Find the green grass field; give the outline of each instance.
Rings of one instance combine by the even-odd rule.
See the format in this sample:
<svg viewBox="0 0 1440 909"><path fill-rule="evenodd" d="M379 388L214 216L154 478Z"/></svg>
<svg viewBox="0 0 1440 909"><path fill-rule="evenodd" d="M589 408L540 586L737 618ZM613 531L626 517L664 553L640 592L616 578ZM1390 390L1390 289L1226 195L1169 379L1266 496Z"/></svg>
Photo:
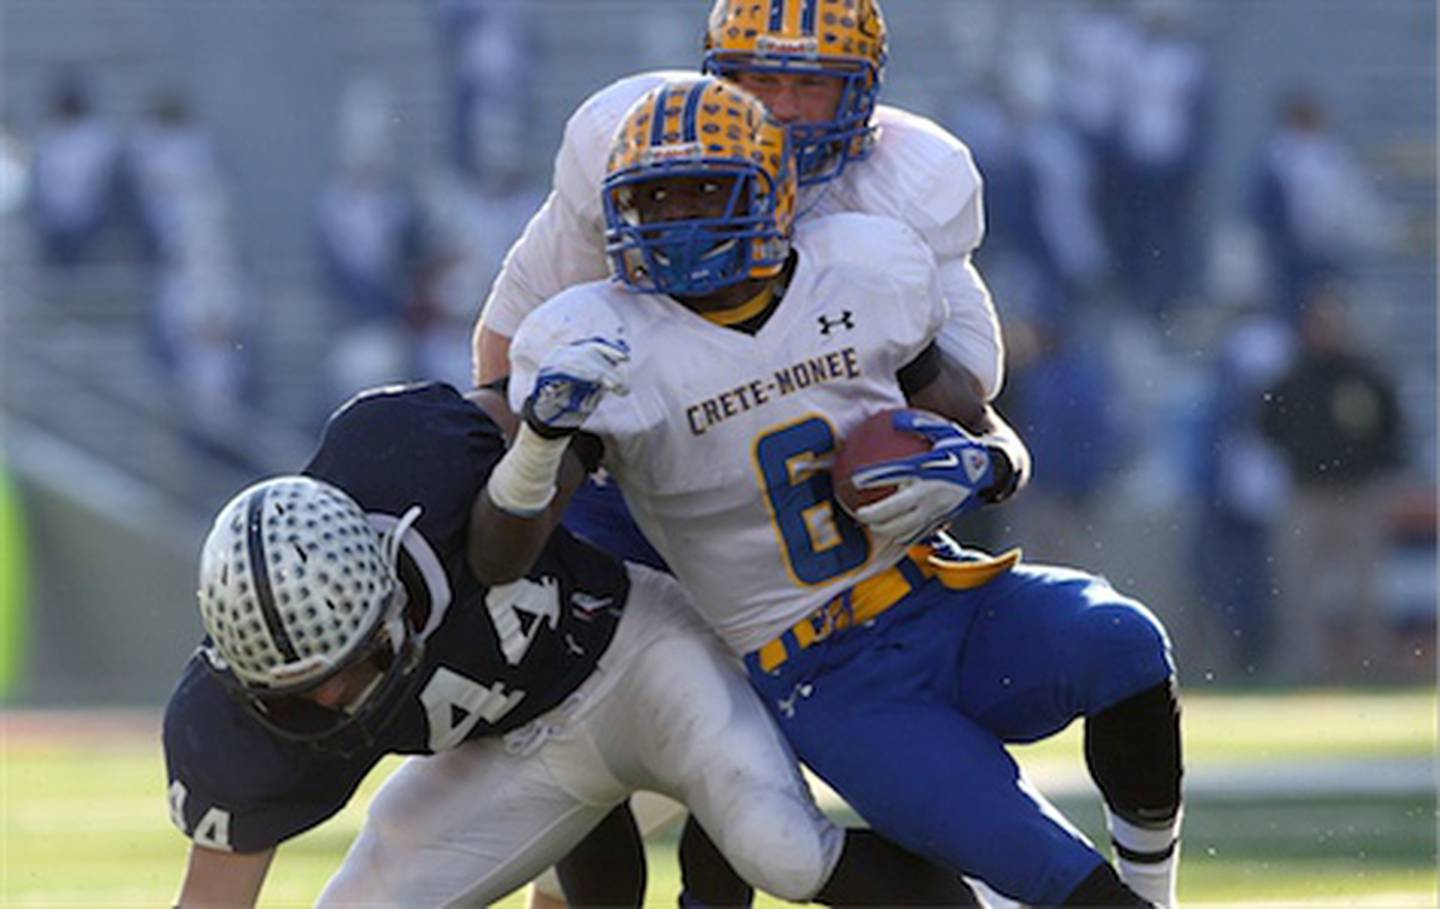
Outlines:
<svg viewBox="0 0 1440 909"><path fill-rule="evenodd" d="M1225 695L1191 693L1187 698L1188 802L1180 897L1189 904L1415 907L1436 905L1435 692L1413 690L1404 692ZM0 783L0 906L168 906L179 877L187 844L167 821L164 771L158 744L158 718L37 717L33 714L4 714ZM363 796L330 823L282 847L263 895L262 906L309 905L340 858L363 817ZM1040 787L1098 842L1103 829L1098 803L1084 782L1078 729L1017 753ZM673 906L676 889L673 841L661 839L652 848L650 905ZM396 765L386 762L365 784L366 797ZM521 906L524 900L512 895L500 906ZM783 905L762 897L761 906Z"/></svg>

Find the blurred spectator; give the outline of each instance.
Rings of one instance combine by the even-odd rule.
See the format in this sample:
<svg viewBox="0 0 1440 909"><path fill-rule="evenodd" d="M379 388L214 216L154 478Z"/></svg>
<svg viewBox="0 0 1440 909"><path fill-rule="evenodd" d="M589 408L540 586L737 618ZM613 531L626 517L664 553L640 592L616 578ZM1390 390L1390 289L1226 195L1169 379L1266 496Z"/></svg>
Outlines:
<svg viewBox="0 0 1440 909"><path fill-rule="evenodd" d="M1126 192L1120 165L1119 122L1121 107L1126 95L1131 62L1141 41L1140 26L1126 0L1082 0L1066 4L1058 36L1058 113L1079 132L1088 147L1096 176L1096 196L1094 203L1102 217L1108 247L1115 249L1119 241Z"/></svg>
<svg viewBox="0 0 1440 909"><path fill-rule="evenodd" d="M533 14L520 0L432 0L443 53L443 62L453 106L452 165L464 174L480 178L489 152L511 160L521 154L531 112L535 109L531 75L537 66Z"/></svg>
<svg viewBox="0 0 1440 909"><path fill-rule="evenodd" d="M70 76L57 83L36 140L30 200L31 214L45 260L55 266L73 266L89 257L114 207L119 143L115 130L94 112L87 89L78 77Z"/></svg>
<svg viewBox="0 0 1440 909"><path fill-rule="evenodd" d="M179 91L167 89L156 94L152 99L143 118L130 137L126 149L126 186L146 240L147 250L155 260L175 259L184 241L185 217L183 211L193 205L197 198L223 200L226 192L211 142L205 130L194 118L188 101Z"/></svg>
<svg viewBox="0 0 1440 909"><path fill-rule="evenodd" d="M426 222L431 226L436 253L430 258L418 306L420 372L424 375L443 379L464 388L473 381L471 332L478 312L507 251L544 199L545 186L527 178L522 159L490 154L481 180L467 180L453 173L432 179L425 195Z"/></svg>
<svg viewBox="0 0 1440 909"><path fill-rule="evenodd" d="M154 349L167 386L174 390L184 420L183 430L190 444L243 463L245 450L243 405L248 393L249 360L244 342L246 310L242 280L232 228L229 195L209 133L194 115L189 101L179 89L165 88L152 95L143 117L127 140L125 155L125 184L154 267L154 301L150 312Z"/></svg>
<svg viewBox="0 0 1440 909"><path fill-rule="evenodd" d="M969 148L984 181L986 242L975 252L978 259L1000 247L1016 245L1015 226L1021 219L1015 200L1020 196L1023 169L1016 132L1016 119L1004 80L996 73L987 73L974 89L956 91L946 124Z"/></svg>
<svg viewBox="0 0 1440 909"><path fill-rule="evenodd" d="M1193 447L1200 515L1196 538L1195 567L1199 590L1218 623L1222 662L1253 676L1265 674L1273 640L1275 584L1274 569L1274 532L1290 491L1287 464L1259 428L1266 394L1292 359L1294 342L1288 327L1258 308L1248 308L1236 316L1221 339L1208 399L1203 402L1198 441Z"/></svg>
<svg viewBox="0 0 1440 909"><path fill-rule="evenodd" d="M995 87L966 97L951 116L958 135L969 143L985 181L987 236L977 258L1008 301L1018 294L1022 308L1050 319L1067 320L1067 311L1082 304L1104 275L1106 251L1095 205L1098 190L1091 152L1070 125L1052 113L1053 75L1049 62L1037 56L1020 56Z"/></svg>
<svg viewBox="0 0 1440 909"><path fill-rule="evenodd" d="M244 311L240 274L230 222L230 200L211 140L182 91L166 87L153 95L125 146L125 185L154 268L154 302L149 313L153 348L168 387L175 389L189 442L214 453L232 455L241 440L241 404L246 392L247 362L242 341Z"/></svg>
<svg viewBox="0 0 1440 909"><path fill-rule="evenodd" d="M1091 151L1068 124L1052 114L1049 69L1031 75L1029 86L1017 86L1012 104L1020 118L1019 139L1028 187L1026 196L1034 226L1033 251L1049 293L1043 303L1063 325L1070 320L1060 312L1081 303L1100 282L1108 257L1095 203L1100 189Z"/></svg>
<svg viewBox="0 0 1440 909"><path fill-rule="evenodd" d="M1387 630L1379 608L1376 571L1384 553L1383 515L1386 504L1386 481L1400 464L1401 420L1393 381L1371 358L1353 348L1343 304L1332 285L1319 291L1302 306L1300 348L1293 366L1280 377L1264 413L1262 427L1284 455L1294 484L1278 546L1283 634L1278 658L1290 681L1354 681L1374 677L1376 663L1385 651Z"/></svg>
<svg viewBox="0 0 1440 909"><path fill-rule="evenodd" d="M1065 116L1097 150L1111 146L1125 89L1128 62L1140 41L1138 25L1125 0L1082 0L1066 5L1059 33L1057 59L1062 75L1058 82L1060 109Z"/></svg>
<svg viewBox="0 0 1440 909"><path fill-rule="evenodd" d="M1203 157L1209 83L1208 60L1197 42L1187 33L1174 0L1155 3L1147 13L1143 35L1130 56L1118 122L1118 138L1123 184L1119 210L1124 216L1117 248L1133 302L1146 312L1160 316L1195 290L1196 252L1204 247L1198 232L1196 196Z"/></svg>
<svg viewBox="0 0 1440 909"><path fill-rule="evenodd" d="M325 280L332 300L336 342L332 345L331 382L324 409L355 388L407 378L411 375L414 352L409 310L422 244L420 211L411 188L398 172L392 131L393 101L388 90L378 82L363 81L352 84L341 97L338 168L319 201L318 240Z"/></svg>
<svg viewBox="0 0 1440 909"><path fill-rule="evenodd" d="M1347 276L1363 251L1385 245L1392 231L1388 213L1350 149L1330 130L1328 114L1318 100L1304 91L1290 95L1279 109L1275 131L1263 153L1251 199L1252 214L1263 235L1268 254L1272 285L1283 316L1295 324L1301 319L1301 303L1326 282Z"/></svg>
<svg viewBox="0 0 1440 909"><path fill-rule="evenodd" d="M1020 150L1016 119L1001 77L990 72L976 91L956 91L947 126L968 145L984 181L985 225L984 243L973 254L977 265L985 275L997 299L1010 300L1020 297L1028 301L1039 294L1030 258L1036 245L1027 178Z"/></svg>
<svg viewBox="0 0 1440 909"><path fill-rule="evenodd" d="M226 203L219 194L181 193L167 203L173 222L175 244L159 268L156 293L156 325L168 386L176 391L185 420L185 431L192 444L244 464L247 447L242 407L248 391L249 358L244 345L246 309L243 279L235 257Z"/></svg>
<svg viewBox="0 0 1440 909"><path fill-rule="evenodd" d="M7 125L0 121L0 219L17 211L23 206L30 179L30 163L27 151L23 144Z"/></svg>
<svg viewBox="0 0 1440 909"><path fill-rule="evenodd" d="M31 257L20 252L28 249L28 227L23 218L31 177L31 163L29 150L0 116L0 274L5 276L6 290L0 294L0 325L25 308L28 296L15 289L30 284L27 272Z"/></svg>
<svg viewBox="0 0 1440 909"><path fill-rule="evenodd" d="M1100 489L1113 475L1119 456L1108 365L1104 345L1083 340L1084 335L1051 316L1014 321L1007 326L1009 384L1003 405L1028 444L1036 465L1035 479L1014 504L1013 518L1016 536L1037 559L1068 564L1089 563L1095 552L1095 513Z"/></svg>

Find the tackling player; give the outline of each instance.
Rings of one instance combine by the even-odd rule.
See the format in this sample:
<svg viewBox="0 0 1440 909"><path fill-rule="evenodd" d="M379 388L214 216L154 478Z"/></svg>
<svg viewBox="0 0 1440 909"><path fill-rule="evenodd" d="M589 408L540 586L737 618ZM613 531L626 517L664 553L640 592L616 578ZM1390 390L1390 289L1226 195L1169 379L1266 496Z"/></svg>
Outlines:
<svg viewBox="0 0 1440 909"><path fill-rule="evenodd" d="M608 251L618 282L595 282L563 292L525 320L512 346L511 402L539 415L558 366L569 363L584 382L628 376L629 396L603 399L584 428L604 442L604 464L624 491L642 528L693 597L699 611L738 656L799 754L878 830L918 852L1033 905L1139 905L1141 900L1088 843L1029 792L1002 743L1034 741L1086 716L1086 753L1135 888L1167 905L1180 801L1179 728L1168 639L1152 614L1099 578L1068 569L1019 564L1018 552L995 558L916 544L967 510L1008 498L1029 473L1025 447L936 341L948 311L932 254L912 227L859 213L809 219L793 230L796 181L784 132L755 100L724 81L691 79L665 83L633 105L615 136L603 189ZM929 437L934 450L856 475L857 486L899 485L901 490L849 516L836 507L826 465L837 440L869 414L907 403L955 420L913 420L900 427ZM626 367L586 357L600 341L628 346ZM549 389L534 384L537 371L552 375Z"/></svg>
<svg viewBox="0 0 1440 909"><path fill-rule="evenodd" d="M787 899L874 905L895 902L894 881L907 884L900 898L924 905L964 898L962 885L864 830L847 835L828 822L811 800L788 747L718 641L696 621L673 578L640 566L627 566L554 528L564 501L585 471L563 431L546 440L523 428L508 454L497 421L513 419L493 391L466 398L449 386L434 383L378 389L352 399L332 417L305 474L268 479L239 493L221 511L202 548L198 599L208 637L187 665L165 713L164 732L172 820L193 842L178 904L184 907L254 905L277 845L335 814L382 755L419 754L386 781L342 867L319 899L322 905L432 906L487 903L532 879L637 787L651 788L683 801L713 830L729 861L758 886ZM567 418L577 423L598 397L593 387L544 424L551 437Z"/></svg>

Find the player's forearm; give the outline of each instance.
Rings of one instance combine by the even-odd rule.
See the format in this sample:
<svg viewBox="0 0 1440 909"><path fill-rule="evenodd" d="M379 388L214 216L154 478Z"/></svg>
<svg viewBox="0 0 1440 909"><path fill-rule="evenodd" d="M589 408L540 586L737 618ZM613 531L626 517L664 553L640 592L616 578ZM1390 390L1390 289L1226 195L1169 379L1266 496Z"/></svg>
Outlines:
<svg viewBox="0 0 1440 909"><path fill-rule="evenodd" d="M996 481L982 496L987 502L997 503L1010 497L1027 483L1031 472L1031 461L1028 448L1013 427L991 406L986 405L984 418L980 423L980 438L994 451L998 451L1002 457L997 459L995 469Z"/></svg>
<svg viewBox="0 0 1440 909"><path fill-rule="evenodd" d="M474 347L474 371L477 386L486 386L508 375L510 371L509 358L510 337L488 326L483 319L477 325L473 341Z"/></svg>
<svg viewBox="0 0 1440 909"><path fill-rule="evenodd" d="M489 482L472 509L468 546L469 563L478 580L488 585L506 583L525 575L559 521L571 495L583 480L585 472L578 457L569 450L570 439L544 439L523 425L513 445L492 473Z"/></svg>
<svg viewBox="0 0 1440 909"><path fill-rule="evenodd" d="M185 876L176 905L181 909L230 909L254 906L275 853L275 848L253 853L227 853L192 844Z"/></svg>
<svg viewBox="0 0 1440 909"><path fill-rule="evenodd" d="M939 375L925 386L909 395L911 405L952 419L1001 455L996 464L996 481L987 493L986 499L995 503L1007 498L1027 483L1032 468L1028 449L1016 431L986 400L980 381L964 367L948 356L943 356Z"/></svg>
<svg viewBox="0 0 1440 909"><path fill-rule="evenodd" d="M509 373L508 343L524 316L565 286L552 263L561 252L552 241L560 231L562 202L552 193L509 249L484 303L472 337L472 364L477 386L483 386ZM503 349L496 350L497 339L504 342Z"/></svg>

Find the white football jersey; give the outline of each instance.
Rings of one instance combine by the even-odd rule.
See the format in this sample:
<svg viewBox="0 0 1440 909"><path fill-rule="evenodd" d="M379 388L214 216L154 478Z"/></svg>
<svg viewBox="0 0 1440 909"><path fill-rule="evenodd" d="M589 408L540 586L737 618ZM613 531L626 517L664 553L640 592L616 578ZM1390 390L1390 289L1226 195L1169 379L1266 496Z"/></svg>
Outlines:
<svg viewBox="0 0 1440 909"><path fill-rule="evenodd" d="M835 505L828 468L837 439L875 411L905 405L896 374L933 342L948 313L933 255L913 229L891 219L850 213L808 220L795 234L798 262L784 297L754 336L709 322L667 296L634 293L606 280L572 288L538 309L522 324L511 348L511 402L518 413L547 352L592 335L623 340L631 347L628 396L607 395L583 428L605 441L605 465L622 489L643 532L667 560L709 624L740 655L755 649L849 586L897 562L905 548L872 535Z"/></svg>
<svg viewBox="0 0 1440 909"><path fill-rule="evenodd" d="M843 211L884 215L906 223L922 237L938 261L942 291L951 305L951 314L939 337L943 349L977 376L989 398L998 393L1002 380L1003 349L998 322L988 289L970 259L983 238L984 219L980 177L967 146L933 121L881 104L874 113L880 136L869 158L849 164L838 178L802 191L798 209L801 219ZM512 339L525 316L549 298L574 285L607 277L610 271L604 253L604 217L600 194L610 142L625 113L642 95L665 80L695 75L681 71L657 71L623 78L591 96L570 116L555 163L552 192L509 252L483 309L485 326Z"/></svg>

